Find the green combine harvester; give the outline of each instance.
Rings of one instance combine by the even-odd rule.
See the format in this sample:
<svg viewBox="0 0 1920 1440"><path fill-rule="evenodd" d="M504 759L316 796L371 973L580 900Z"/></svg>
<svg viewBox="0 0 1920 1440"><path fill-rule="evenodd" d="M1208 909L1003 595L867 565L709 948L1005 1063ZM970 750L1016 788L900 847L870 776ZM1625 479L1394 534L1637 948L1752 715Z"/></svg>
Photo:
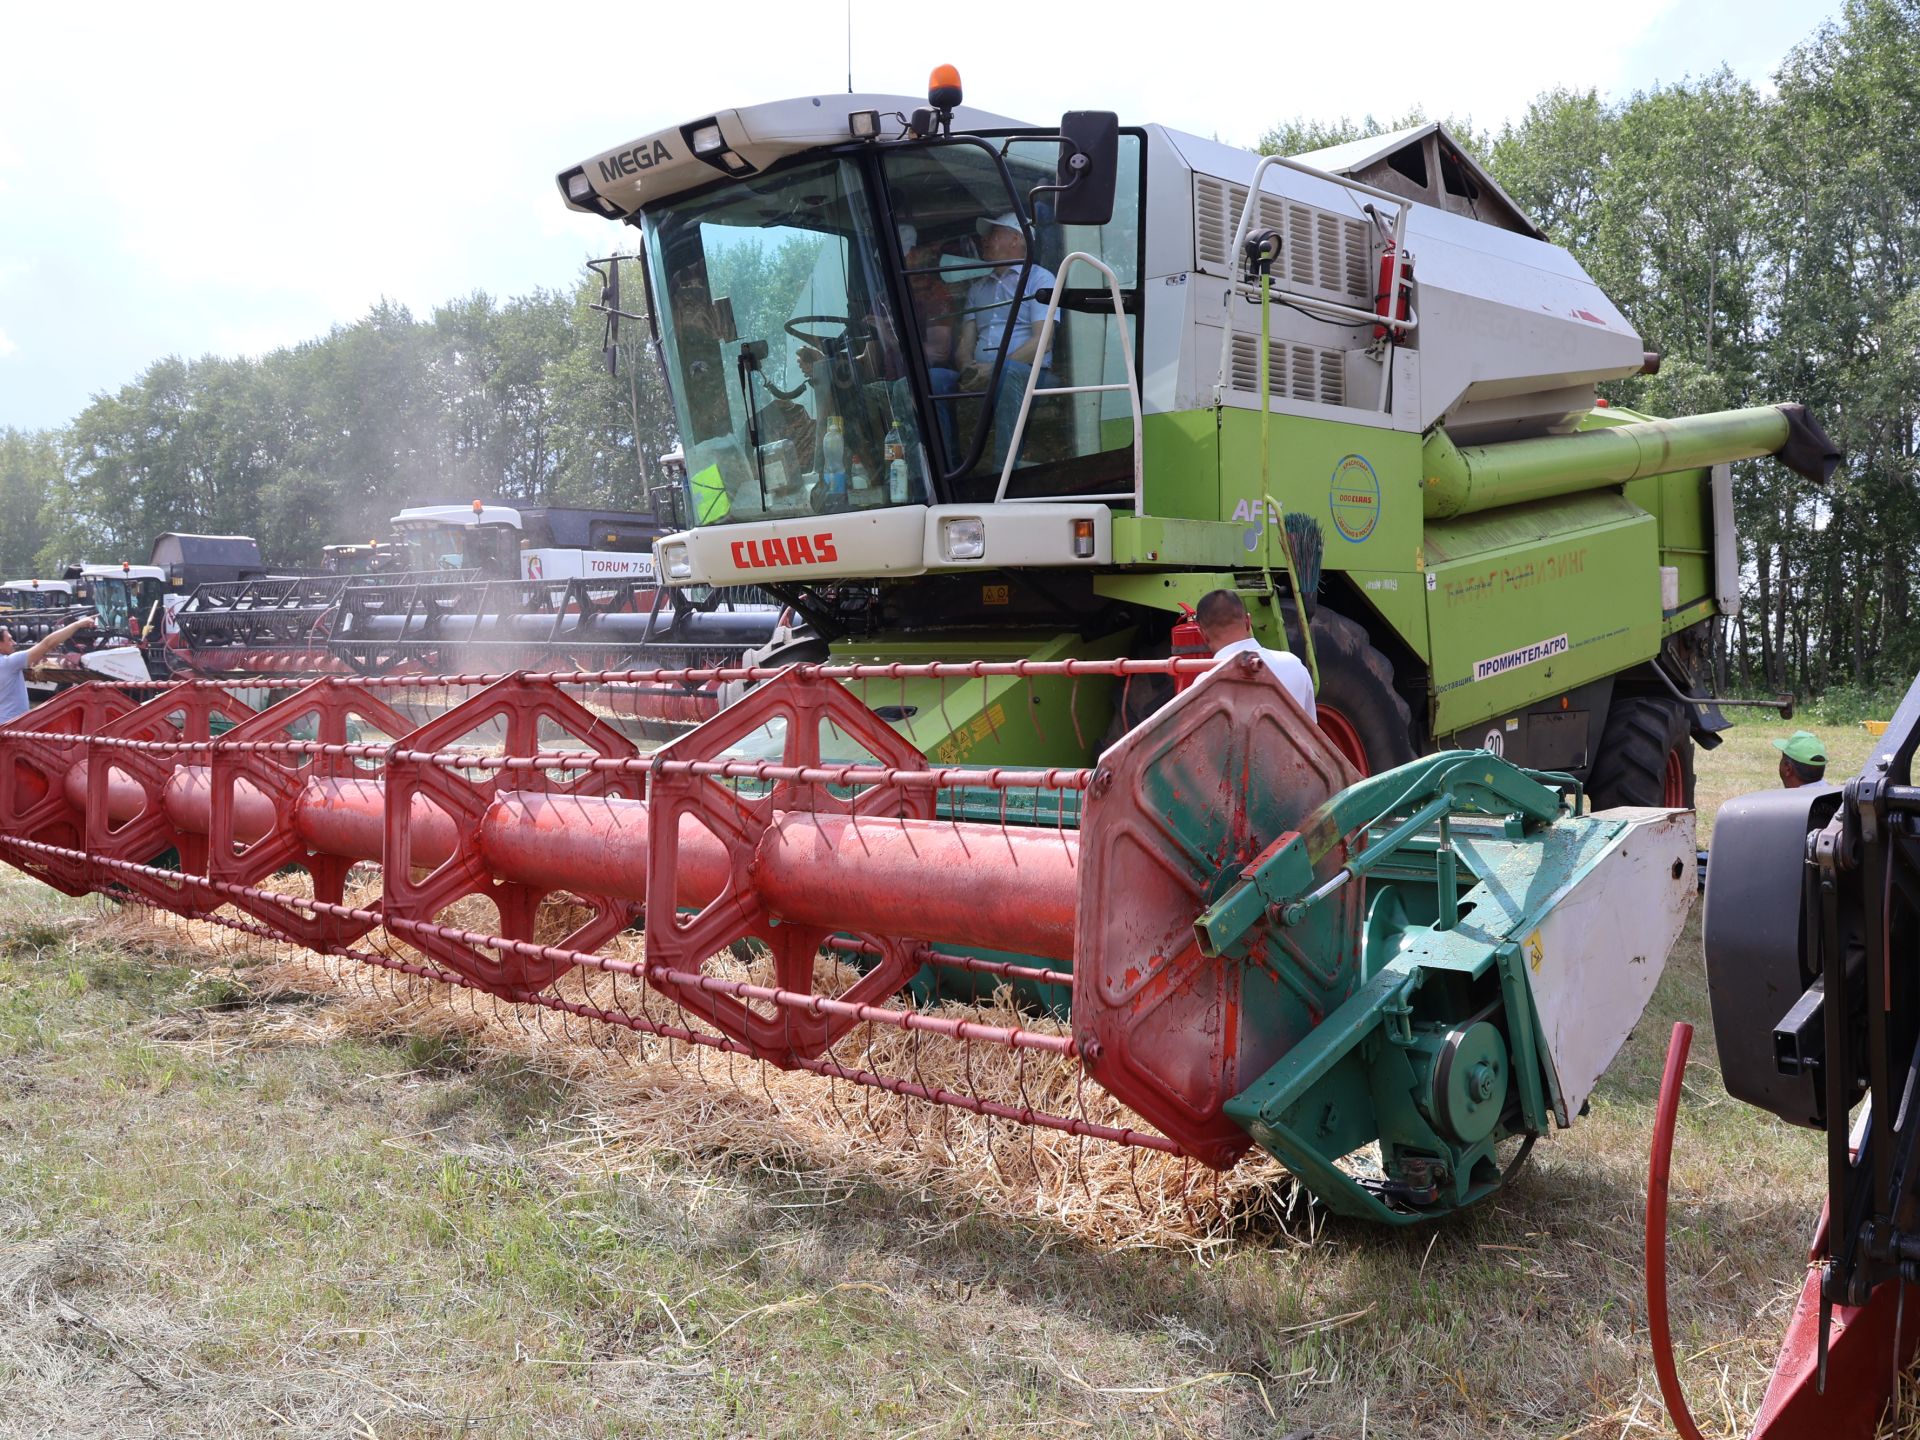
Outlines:
<svg viewBox="0 0 1920 1440"><path fill-rule="evenodd" d="M656 542L657 573L673 588L761 586L796 617L761 661L788 669L661 754L652 794L731 815L736 804L673 778L780 774L769 818L709 822L734 855L718 900L649 931L648 950L685 970L722 939L755 938L785 956L791 991L820 984L790 927L805 916L870 959L856 994L977 995L980 966L1011 977L1027 1005L1067 1016L1084 1071L1186 1155L1218 1167L1258 1144L1335 1210L1399 1224L1448 1213L1496 1190L1546 1129L1570 1124L1645 1008L1694 895L1693 752L1726 726L1709 675L1714 626L1739 608L1731 464L1767 455L1822 483L1842 458L1798 404L1665 420L1606 405L1596 389L1660 363L1572 256L1551 243L1439 124L1286 159L1086 111L1041 129L963 106L958 75L942 66L926 98L832 94L716 112L590 158L557 177L567 205L639 229L650 319L685 450L677 531ZM984 792L944 777L935 816L961 843L913 831L906 860L794 811L827 804L818 765L965 767ZM1264 644L1296 653L1317 681L1313 716L1247 657L1200 677L1166 658L1207 653L1185 615L1218 587L1239 593ZM656 802L650 896L706 903L683 882ZM1009 785L1023 767L1087 767L1064 796ZM1025 831L1064 837L1076 880L1049 874ZM834 679L869 705L822 725L818 685ZM610 356L622 310L616 259L601 263ZM787 1066L821 1063L762 1034L748 1042ZM902 936L942 946L916 971Z"/></svg>

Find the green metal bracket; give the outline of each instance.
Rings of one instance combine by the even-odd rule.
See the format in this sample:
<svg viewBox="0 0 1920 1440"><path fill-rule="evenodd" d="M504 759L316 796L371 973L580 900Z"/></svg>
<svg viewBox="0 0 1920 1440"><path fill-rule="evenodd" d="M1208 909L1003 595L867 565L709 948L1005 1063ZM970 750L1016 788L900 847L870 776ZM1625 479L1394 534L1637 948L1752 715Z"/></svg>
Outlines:
<svg viewBox="0 0 1920 1440"><path fill-rule="evenodd" d="M1215 959L1238 945L1250 931L1267 919L1269 907L1284 903L1313 883L1313 866L1302 835L1293 832L1279 838L1244 868L1240 879L1195 920L1194 931L1201 954Z"/></svg>
<svg viewBox="0 0 1920 1440"><path fill-rule="evenodd" d="M1243 942L1249 931L1262 923L1298 926L1319 902L1391 861L1412 839L1455 814L1505 815L1525 826L1550 822L1564 812L1560 796L1515 766L1487 752L1446 752L1361 782L1332 799L1309 819L1301 834L1283 836L1246 867L1241 876L1194 924L1201 953L1216 958ZM1330 878L1313 889L1312 861L1302 834L1363 834L1410 803L1419 806ZM1454 919L1453 852L1442 834L1439 909L1446 929Z"/></svg>

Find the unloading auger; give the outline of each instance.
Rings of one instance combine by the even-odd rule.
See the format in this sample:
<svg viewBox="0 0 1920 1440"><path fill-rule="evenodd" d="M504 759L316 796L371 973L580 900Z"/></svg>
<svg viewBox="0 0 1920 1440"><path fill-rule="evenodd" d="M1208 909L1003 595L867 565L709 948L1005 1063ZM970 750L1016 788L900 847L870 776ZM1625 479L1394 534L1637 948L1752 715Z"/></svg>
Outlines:
<svg viewBox="0 0 1920 1440"><path fill-rule="evenodd" d="M0 857L71 895L95 891L677 1042L1045 1129L1184 1155L1222 1170L1258 1144L1336 1211L1399 1225L1446 1214L1497 1189L1538 1134L1570 1123L1645 1007L1693 895L1693 816L1669 809L1585 813L1578 785L1475 751L1450 751L1363 779L1252 657L1208 670L1205 660L1027 661L789 667L785 670L502 675L429 723L414 726L385 696L477 677L332 677L256 713L210 682L174 684L142 702L110 685L81 686L0 729ZM884 717L887 692L910 683L950 690L1199 674L1201 678L1083 769L935 768ZM1002 1095L874 1068L872 1036L890 1028L925 1046L993 1046L1077 1063L1073 1087ZM568 691L596 683L764 681L680 739L646 755ZM1024 1011L1017 1026L971 1017L966 1002L1007 986ZM601 953L645 922L644 955ZM491 901L498 926L475 928L473 897ZM355 866L379 866L380 893L349 879ZM1088 1112L1093 1086L1124 1105Z"/></svg>

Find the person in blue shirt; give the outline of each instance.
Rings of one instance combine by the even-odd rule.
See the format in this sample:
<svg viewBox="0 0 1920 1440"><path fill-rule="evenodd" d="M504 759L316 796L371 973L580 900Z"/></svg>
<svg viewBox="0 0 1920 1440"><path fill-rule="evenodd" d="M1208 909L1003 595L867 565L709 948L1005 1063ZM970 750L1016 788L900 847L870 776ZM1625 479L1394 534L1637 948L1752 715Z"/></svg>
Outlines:
<svg viewBox="0 0 1920 1440"><path fill-rule="evenodd" d="M95 616L87 615L50 633L25 650L19 648L10 630L0 627L0 724L15 719L29 710L30 701L25 681L26 671L75 634L97 624Z"/></svg>
<svg viewBox="0 0 1920 1440"><path fill-rule="evenodd" d="M1035 296L1056 286L1054 273L1035 263L1021 286L1021 263L1026 255L1026 241L1018 216L1009 211L981 224L980 259L996 267L970 284L957 348L960 369L957 382L962 391L984 390L991 380L996 356L1004 341L1006 357L995 404L995 463L1003 463L1037 352L1046 305Z"/></svg>

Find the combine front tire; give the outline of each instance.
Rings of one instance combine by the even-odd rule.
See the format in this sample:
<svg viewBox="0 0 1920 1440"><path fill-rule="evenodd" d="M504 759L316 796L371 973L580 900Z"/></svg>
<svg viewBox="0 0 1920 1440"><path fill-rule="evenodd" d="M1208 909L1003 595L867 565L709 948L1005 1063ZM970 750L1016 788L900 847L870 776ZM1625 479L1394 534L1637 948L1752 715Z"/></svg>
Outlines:
<svg viewBox="0 0 1920 1440"><path fill-rule="evenodd" d="M1594 809L1624 806L1691 808L1694 803L1694 753L1688 717L1678 703L1654 697L1632 696L1616 701L1608 715L1599 748L1589 773L1588 788Z"/></svg>
<svg viewBox="0 0 1920 1440"><path fill-rule="evenodd" d="M1415 760L1409 706L1393 687L1393 668L1385 655L1372 646L1361 625L1322 606L1313 617L1312 632L1320 679L1315 695L1318 724L1328 739L1365 776Z"/></svg>

